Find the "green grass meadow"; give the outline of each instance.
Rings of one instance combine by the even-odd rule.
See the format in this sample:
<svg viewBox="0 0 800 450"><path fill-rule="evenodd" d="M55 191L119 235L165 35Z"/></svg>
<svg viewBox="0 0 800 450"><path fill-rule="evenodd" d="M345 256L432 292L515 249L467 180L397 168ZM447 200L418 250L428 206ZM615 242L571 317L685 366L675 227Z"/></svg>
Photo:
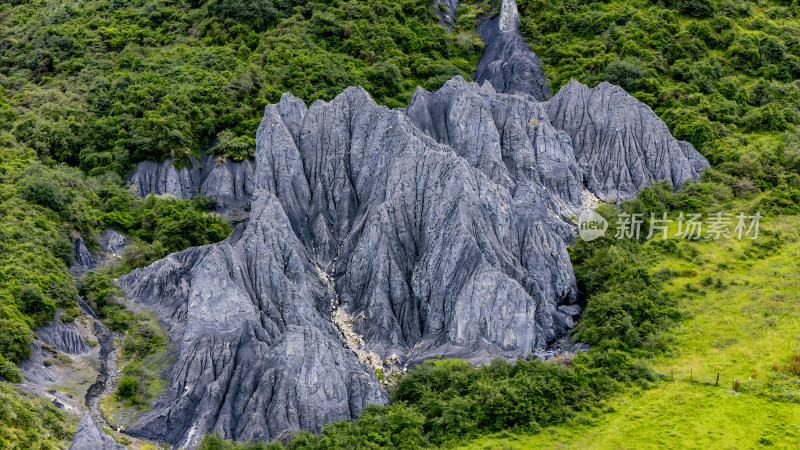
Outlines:
<svg viewBox="0 0 800 450"><path fill-rule="evenodd" d="M558 426L546 427L536 434L498 433L471 441L464 447L478 449L513 448L780 448L800 448L800 378L790 367L800 350L800 245L798 238L800 218L792 216L763 219L759 238L704 240L680 243L681 256L661 257L652 269L653 273L670 271L676 275L664 284L664 292L678 300L683 318L673 330L674 340L671 352L648 362L663 378L653 389L632 388L610 398L599 410ZM739 378L738 392L733 390L734 378ZM777 241L772 249L769 241Z"/></svg>

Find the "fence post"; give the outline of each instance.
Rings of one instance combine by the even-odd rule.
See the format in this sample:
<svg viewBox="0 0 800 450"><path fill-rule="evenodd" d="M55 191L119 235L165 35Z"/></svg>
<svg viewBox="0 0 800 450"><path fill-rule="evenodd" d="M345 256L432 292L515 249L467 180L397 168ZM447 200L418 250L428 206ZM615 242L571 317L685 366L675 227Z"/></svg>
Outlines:
<svg viewBox="0 0 800 450"><path fill-rule="evenodd" d="M718 372L716 379L715 386L719 386L718 385L720 373Z"/></svg>

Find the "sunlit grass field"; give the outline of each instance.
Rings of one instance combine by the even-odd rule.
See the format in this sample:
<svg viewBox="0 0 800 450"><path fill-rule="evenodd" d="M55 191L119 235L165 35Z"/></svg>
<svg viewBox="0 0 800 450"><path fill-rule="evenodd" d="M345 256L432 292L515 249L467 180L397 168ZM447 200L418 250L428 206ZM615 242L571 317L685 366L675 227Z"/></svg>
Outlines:
<svg viewBox="0 0 800 450"><path fill-rule="evenodd" d="M590 415L578 417L570 423L546 428L534 435L503 433L484 437L467 443L467 448L755 448L769 446L777 448L800 448L800 374L792 363L800 351L800 218L787 216L762 221L758 240L721 239L679 243L677 255L659 256L652 269L653 274L667 274L664 291L678 299L683 318L675 330L671 352L647 363L664 378L651 389L632 387L610 399ZM740 382L737 390L732 389L736 378Z"/></svg>

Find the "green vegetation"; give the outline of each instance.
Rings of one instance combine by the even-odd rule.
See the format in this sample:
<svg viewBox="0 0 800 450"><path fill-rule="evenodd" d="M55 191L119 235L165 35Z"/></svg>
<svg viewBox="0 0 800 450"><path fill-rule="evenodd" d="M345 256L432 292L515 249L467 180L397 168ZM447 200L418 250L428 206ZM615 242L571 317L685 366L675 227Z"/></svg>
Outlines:
<svg viewBox="0 0 800 450"><path fill-rule="evenodd" d="M123 341L121 350L122 376L119 381L116 393L116 399L131 406L144 406L153 398L163 391L163 375L159 372L168 362L166 333L162 330L154 317L141 313L136 316L136 324L129 329Z"/></svg>
<svg viewBox="0 0 800 450"><path fill-rule="evenodd" d="M189 246L219 241L229 234L230 226L217 215L208 212L209 204L202 199L187 201L152 197L143 201L124 188L119 177L114 174L87 177L80 170L59 164L39 162L34 151L21 145L9 134L1 134L0 158L0 252L5 256L0 262L0 359L0 378L14 383L22 380L15 364L30 356L34 328L52 320L57 307L65 310L61 320L68 321L82 313L75 302L80 291L111 329L138 331L136 318L114 299L117 289L112 282L114 276ZM72 262L72 239L79 234L90 248L97 248L100 230L115 228L133 237L134 241L119 263L89 274L75 286L67 268ZM23 436L22 431L36 433L35 423L25 420L23 430L13 436ZM147 369L142 377L152 386L155 371ZM15 390L3 394L11 398L18 396ZM11 416L5 416L0 421L6 426Z"/></svg>
<svg viewBox="0 0 800 450"><path fill-rule="evenodd" d="M797 191L800 156L796 126L800 121L800 26L798 22L800 11L796 2L780 1L691 0L580 1L568 0L518 0L522 30L532 48L541 56L554 91L573 78L592 86L602 81L618 84L652 108L667 124L676 137L689 141L721 172L732 177L737 193L770 188L786 183Z"/></svg>
<svg viewBox="0 0 800 450"><path fill-rule="evenodd" d="M0 36L0 127L9 131L20 144L35 149L40 157L79 166L91 175L111 170L123 176L135 161L198 153L216 139L220 144L219 152L237 159L252 155L254 134L265 104L277 101L286 90L307 101L332 98L347 86L362 85L380 102L393 106L405 105L417 85L435 89L454 75L468 76L483 47L473 30L478 9L472 7L457 24L457 34L440 27L432 3L427 0L376 0L371 2L270 0L187 0L49 1L37 0L5 3L0 8L4 23Z"/></svg>
<svg viewBox="0 0 800 450"><path fill-rule="evenodd" d="M796 448L800 443L800 436L793 424L800 419L798 376L793 370L798 351L797 337L800 332L800 298L797 291L797 257L800 252L799 219L795 216L780 216L762 222L762 234L780 236L780 244L767 253L753 253L760 241L728 239L718 240L680 241L674 251L662 253L649 271L651 277L665 278L662 291L675 301L682 318L672 330L669 351L649 360L649 365L668 379L655 389L623 391L611 397L603 414L596 414L586 423L570 421L562 425L546 427L539 434L497 433L469 442L469 448L616 448L629 446L632 442L645 447L761 447L769 444L781 448ZM672 247L669 240L647 245ZM734 379L739 379L738 394L733 391Z"/></svg>
<svg viewBox="0 0 800 450"><path fill-rule="evenodd" d="M41 449L60 448L68 447L71 437L65 413L47 402L42 400L31 400L29 394L22 393L12 386L6 383L0 383L0 424L0 447L7 448Z"/></svg>

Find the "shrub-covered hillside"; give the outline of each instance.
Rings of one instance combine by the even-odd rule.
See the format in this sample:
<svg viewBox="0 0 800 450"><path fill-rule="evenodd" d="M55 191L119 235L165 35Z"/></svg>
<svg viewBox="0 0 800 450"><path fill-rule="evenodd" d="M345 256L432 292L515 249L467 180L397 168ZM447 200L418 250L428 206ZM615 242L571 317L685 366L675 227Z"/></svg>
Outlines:
<svg viewBox="0 0 800 450"><path fill-rule="evenodd" d="M16 363L30 355L33 329L52 320L58 307L67 311L60 319L66 321L81 313L74 299L79 291L109 327L136 337L144 324L114 300L113 276L190 246L219 241L229 234L230 228L203 198L187 201L165 198L138 199L122 185L125 176L135 161L196 153L215 142L217 151L235 159L253 157L255 131L265 103L277 101L286 90L308 101L331 98L348 85L361 84L385 105L404 105L417 85L434 88L458 73L467 77L483 46L474 31L476 8L459 21L456 34L441 28L433 4L425 0L350 2L341 1L251 0L117 0L111 1L17 0L0 4L0 331L0 380L20 381ZM80 234L91 250L97 249L99 232L109 228L120 230L135 240L121 260L75 284L67 269L72 263L72 240ZM33 422L19 421L11 414L0 417L1 428L21 427L23 433L37 433Z"/></svg>
<svg viewBox="0 0 800 450"><path fill-rule="evenodd" d="M739 192L768 188L788 182L797 186L800 167L796 126L800 121L800 7L793 1L692 0L579 1L572 0L519 0L521 28L529 44L542 58L554 91L573 78L590 85L605 81L617 84L653 108L678 138L691 142L706 156L714 167L737 178Z"/></svg>
<svg viewBox="0 0 800 450"><path fill-rule="evenodd" d="M439 25L433 4L429 0L317 1L281 0L92 0L77 2L69 0L21 0L0 4L0 99L4 99L0 127L11 132L20 143L35 149L41 158L69 163L95 175L111 170L123 175L135 161L178 156L205 148L218 137L226 143L223 150L238 158L253 156L254 134L265 104L277 101L286 90L307 101L332 98L348 85L363 85L378 101L395 106L406 103L417 84L433 89L456 74L468 76L483 45L473 32L475 15L460 22L466 32L451 33Z"/></svg>

